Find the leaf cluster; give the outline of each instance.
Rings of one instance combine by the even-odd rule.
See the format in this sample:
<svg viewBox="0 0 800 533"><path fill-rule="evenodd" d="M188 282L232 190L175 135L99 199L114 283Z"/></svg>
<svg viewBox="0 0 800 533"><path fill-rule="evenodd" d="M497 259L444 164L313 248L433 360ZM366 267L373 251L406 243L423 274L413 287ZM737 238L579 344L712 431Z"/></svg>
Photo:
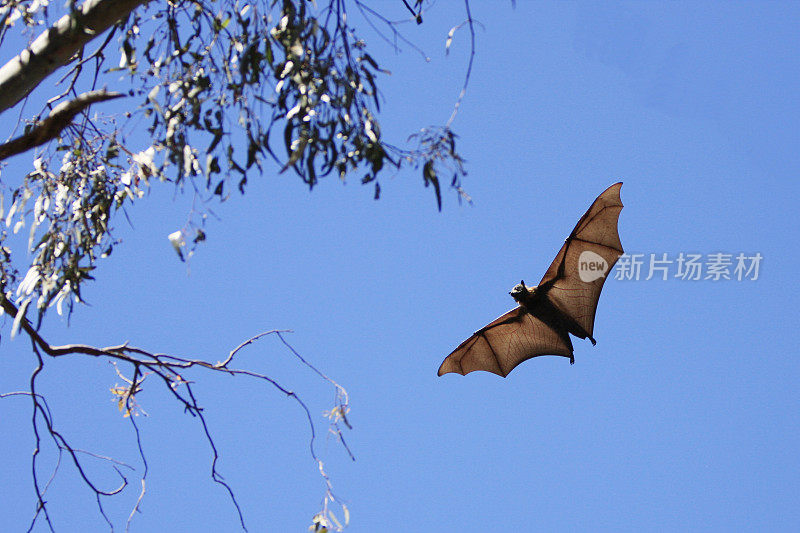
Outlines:
<svg viewBox="0 0 800 533"><path fill-rule="evenodd" d="M362 183L374 183L376 199L380 194L379 175L388 168L398 169L404 164L435 164L444 152L404 151L385 142L376 115L380 111L379 76L388 74L367 51L366 44L348 24L345 1L330 1L326 7L313 10L313 3L288 0L268 3L219 2L217 13L201 3L179 3L146 19L137 14L128 27L122 43L123 58L120 67L139 77L142 89L148 89L140 111L151 121L148 130L161 157L157 160L158 172L179 184L187 180L203 182L205 188L224 199L233 180L242 193L253 170L262 175L266 161L273 161L282 172L292 171L311 189L322 178L332 174L343 180L351 173L360 173ZM435 183L437 202L441 208L441 197L435 172L422 172L425 183ZM139 42L144 34L150 35L145 43Z"/></svg>
<svg viewBox="0 0 800 533"><path fill-rule="evenodd" d="M81 114L81 121L58 134L58 144L40 153L34 168L17 188L0 187L9 207L5 217L8 230L0 235L2 292L17 302L35 301L40 314L53 304L61 308L80 300L80 284L90 278L97 259L111 252L115 243L111 222L116 211L145 194L154 179L193 189L197 196L226 198L235 188L244 194L248 180L272 170L298 176L310 189L329 174L344 180L355 173L363 184L373 184L376 199L381 195L380 176L407 166L421 171L424 185L432 187L439 210L443 204L440 176L449 175L450 184L464 198L459 179L466 173L455 145L457 137L448 126L426 128L411 137L417 147L408 150L385 142L377 116L381 102L378 81L386 74L348 20L347 1L332 0L323 5L297 0L243 2L235 0L212 2L173 0L136 9L115 28L119 50L119 63L107 68L113 31L93 53L82 52L61 80L70 79L68 90L51 100L50 105L68 96L86 71L93 76L92 87L105 77L127 77L132 87L128 95L140 104L119 125ZM33 257L25 275L19 275L12 263L7 231L16 232L30 225L28 248ZM193 246L205 239L205 212L198 216L193 212L186 227L175 233L178 253L185 258L187 242ZM0 16L32 24L37 15L47 18L47 2L19 2L8 4ZM143 150L131 149L143 119L152 143ZM45 122L33 120L26 131Z"/></svg>

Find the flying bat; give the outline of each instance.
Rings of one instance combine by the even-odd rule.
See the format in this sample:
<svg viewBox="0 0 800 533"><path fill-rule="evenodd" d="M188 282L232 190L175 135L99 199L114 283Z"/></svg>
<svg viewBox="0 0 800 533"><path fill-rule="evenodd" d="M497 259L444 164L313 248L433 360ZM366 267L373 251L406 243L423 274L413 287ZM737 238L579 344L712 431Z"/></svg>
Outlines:
<svg viewBox="0 0 800 533"><path fill-rule="evenodd" d="M445 358L438 371L439 376L448 373L466 374L478 370L484 370L505 377L520 363L536 356L553 355L568 357L574 363L573 347L569 334L596 344L593 334L595 314L601 290L607 274L623 253L618 231L618 219L623 205L620 198L621 183L616 183L603 192L580 219L537 286L529 287L522 281L509 292L518 306L477 331Z"/></svg>

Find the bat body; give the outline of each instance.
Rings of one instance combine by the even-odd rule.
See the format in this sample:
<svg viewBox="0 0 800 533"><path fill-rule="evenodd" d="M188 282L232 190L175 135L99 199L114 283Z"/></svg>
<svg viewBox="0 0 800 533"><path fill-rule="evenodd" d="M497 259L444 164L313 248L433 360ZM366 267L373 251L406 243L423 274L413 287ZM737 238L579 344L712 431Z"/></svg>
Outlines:
<svg viewBox="0 0 800 533"><path fill-rule="evenodd" d="M574 363L573 347L569 334L596 343L593 337L594 320L599 296L607 274L623 252L618 233L618 220L622 205L620 197L621 182L611 186L599 196L575 226L537 287L527 287L523 281L509 292L518 306L482 328L461 344L444 360L438 371L439 376L452 372L464 375L475 370L488 371L504 377L521 362L540 355L557 355L567 357Z"/></svg>

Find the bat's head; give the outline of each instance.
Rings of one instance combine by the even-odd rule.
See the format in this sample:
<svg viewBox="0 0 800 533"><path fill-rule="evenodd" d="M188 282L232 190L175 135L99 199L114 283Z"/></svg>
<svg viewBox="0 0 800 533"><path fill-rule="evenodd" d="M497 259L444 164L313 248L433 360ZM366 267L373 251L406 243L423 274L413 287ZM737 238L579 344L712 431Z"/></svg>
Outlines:
<svg viewBox="0 0 800 533"><path fill-rule="evenodd" d="M519 303L521 298L523 298L527 296L535 291L536 287L527 287L522 279L521 282L513 287L509 294Z"/></svg>

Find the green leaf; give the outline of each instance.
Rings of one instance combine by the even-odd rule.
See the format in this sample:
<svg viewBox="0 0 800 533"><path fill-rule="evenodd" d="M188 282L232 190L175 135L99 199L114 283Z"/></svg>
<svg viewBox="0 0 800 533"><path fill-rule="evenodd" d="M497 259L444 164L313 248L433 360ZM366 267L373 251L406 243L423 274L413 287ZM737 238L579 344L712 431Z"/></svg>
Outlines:
<svg viewBox="0 0 800 533"><path fill-rule="evenodd" d="M246 169L249 169L256 161L256 153L258 150L258 146L256 142L251 138L249 140L247 155Z"/></svg>
<svg viewBox="0 0 800 533"><path fill-rule="evenodd" d="M446 55L450 54L449 53L449 49L452 43L454 36L455 32L458 28L458 26L454 26L449 32L446 41L445 45L446 51Z"/></svg>
<svg viewBox="0 0 800 533"><path fill-rule="evenodd" d="M309 153L306 159L306 166L308 174L308 179L310 184L316 184L317 180L315 164L314 160L317 154L317 150L315 145L311 145L309 149Z"/></svg>
<svg viewBox="0 0 800 533"><path fill-rule="evenodd" d="M362 55L362 59L368 62L374 69L379 71L381 70L377 63L367 52Z"/></svg>
<svg viewBox="0 0 800 533"><path fill-rule="evenodd" d="M24 302L18 309L16 316L14 319L10 335L12 339L16 336L20 328L22 321L25 320L25 316L27 309L31 302L31 298L27 298Z"/></svg>
<svg viewBox="0 0 800 533"><path fill-rule="evenodd" d="M440 185L434 168L434 164L433 160L428 160L423 167L423 175L425 186L433 185L439 212L442 209Z"/></svg>
<svg viewBox="0 0 800 533"><path fill-rule="evenodd" d="M284 133L284 138L287 155L292 155L292 150L291 146L292 142L292 135L294 127L294 122L288 121L285 128Z"/></svg>
<svg viewBox="0 0 800 533"><path fill-rule="evenodd" d="M207 149L207 154L214 150L214 148L218 145L222 138L223 134L223 130L220 128L216 128L210 131L214 132L214 137L212 141L209 145Z"/></svg>
<svg viewBox="0 0 800 533"><path fill-rule="evenodd" d="M216 173L220 173L221 169L219 165L218 157L214 156L213 157L209 155L207 158L206 171L209 176Z"/></svg>

